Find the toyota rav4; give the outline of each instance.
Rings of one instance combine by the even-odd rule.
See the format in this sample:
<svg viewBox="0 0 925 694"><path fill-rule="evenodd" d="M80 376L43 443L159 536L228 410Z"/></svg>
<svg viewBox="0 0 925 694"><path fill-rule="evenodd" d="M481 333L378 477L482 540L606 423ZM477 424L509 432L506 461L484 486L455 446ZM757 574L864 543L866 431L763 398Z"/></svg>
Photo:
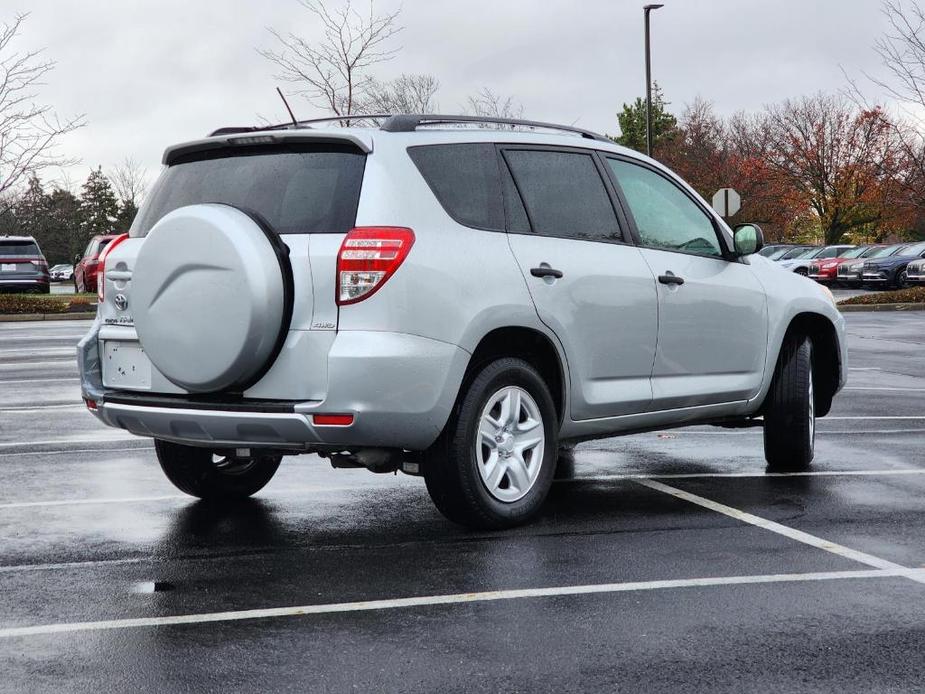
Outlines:
<svg viewBox="0 0 925 694"><path fill-rule="evenodd" d="M166 149L163 172L127 235L111 243L101 260L98 319L78 347L85 404L102 422L152 439L165 475L184 493L224 500L254 494L270 480L284 455L318 453L336 466L422 475L437 507L451 520L474 527L499 528L523 522L537 513L552 484L560 447L578 441L687 425L762 426L769 470L803 469L813 459L815 419L827 413L847 374L844 323L829 291L756 255L763 245L760 228L746 224L733 233L695 191L665 167L591 132L551 124L439 116L381 117L377 127L335 127L324 121L266 128L230 128Z"/></svg>

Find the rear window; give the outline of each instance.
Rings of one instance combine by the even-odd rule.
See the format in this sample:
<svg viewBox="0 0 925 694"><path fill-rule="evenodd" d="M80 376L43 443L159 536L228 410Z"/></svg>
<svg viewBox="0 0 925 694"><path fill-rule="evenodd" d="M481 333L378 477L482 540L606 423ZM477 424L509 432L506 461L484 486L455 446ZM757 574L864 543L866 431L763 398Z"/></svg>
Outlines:
<svg viewBox="0 0 925 694"><path fill-rule="evenodd" d="M352 147L332 145L291 145L247 148L238 147L193 153L173 164L164 171L132 226L129 234L134 237L145 236L160 218L179 207L203 203L226 203L261 215L278 234L325 233L343 233L354 227L366 156Z"/></svg>
<svg viewBox="0 0 925 694"><path fill-rule="evenodd" d="M446 212L457 222L467 226L491 230L504 230L504 213L498 164L494 145L489 143L471 143L467 144L432 145L412 147L407 150L410 157Z"/></svg>
<svg viewBox="0 0 925 694"><path fill-rule="evenodd" d="M9 257L18 256L37 256L41 255L40 251L36 243L27 241L6 241L0 240L0 255Z"/></svg>

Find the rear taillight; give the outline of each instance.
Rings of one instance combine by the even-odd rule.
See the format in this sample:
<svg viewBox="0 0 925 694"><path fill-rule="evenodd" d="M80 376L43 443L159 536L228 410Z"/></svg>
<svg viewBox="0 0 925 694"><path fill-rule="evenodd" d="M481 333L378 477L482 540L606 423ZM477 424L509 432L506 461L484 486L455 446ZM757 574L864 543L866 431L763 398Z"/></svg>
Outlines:
<svg viewBox="0 0 925 694"><path fill-rule="evenodd" d="M102 303L104 299L105 285L105 263L108 256L119 244L128 238L128 234L121 234L112 240L104 249L100 254L97 262L96 273L98 301Z"/></svg>
<svg viewBox="0 0 925 694"><path fill-rule="evenodd" d="M348 232L341 245L337 258L337 279L336 300L338 305L352 304L367 298L377 291L395 272L407 256L415 239L413 231L409 228L397 227L357 227Z"/></svg>
<svg viewBox="0 0 925 694"><path fill-rule="evenodd" d="M48 271L48 265L46 260L42 259L43 260L30 260L30 263L37 268L46 272Z"/></svg>

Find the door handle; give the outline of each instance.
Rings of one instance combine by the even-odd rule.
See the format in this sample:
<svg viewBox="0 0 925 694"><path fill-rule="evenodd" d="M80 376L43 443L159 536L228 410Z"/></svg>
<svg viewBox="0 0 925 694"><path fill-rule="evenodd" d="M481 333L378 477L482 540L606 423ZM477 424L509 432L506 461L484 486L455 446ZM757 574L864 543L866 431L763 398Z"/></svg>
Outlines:
<svg viewBox="0 0 925 694"><path fill-rule="evenodd" d="M684 284L685 280L681 277L675 275L669 271L667 273L659 276L658 279L659 282L666 285L680 285Z"/></svg>
<svg viewBox="0 0 925 694"><path fill-rule="evenodd" d="M558 279L563 277L563 272L545 265L542 266L531 268L530 272L532 276L540 278L551 277Z"/></svg>

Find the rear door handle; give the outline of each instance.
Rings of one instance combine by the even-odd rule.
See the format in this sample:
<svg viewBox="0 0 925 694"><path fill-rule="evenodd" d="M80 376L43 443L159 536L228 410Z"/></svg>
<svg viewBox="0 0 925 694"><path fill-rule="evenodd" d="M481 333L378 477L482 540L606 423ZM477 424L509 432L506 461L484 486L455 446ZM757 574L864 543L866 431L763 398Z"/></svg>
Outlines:
<svg viewBox="0 0 925 694"><path fill-rule="evenodd" d="M530 272L532 276L540 278L551 277L558 279L563 277L563 272L545 265L542 266L531 268Z"/></svg>
<svg viewBox="0 0 925 694"><path fill-rule="evenodd" d="M675 275L669 271L667 273L659 276L658 279L659 282L666 285L680 285L684 284L685 280L681 277Z"/></svg>

